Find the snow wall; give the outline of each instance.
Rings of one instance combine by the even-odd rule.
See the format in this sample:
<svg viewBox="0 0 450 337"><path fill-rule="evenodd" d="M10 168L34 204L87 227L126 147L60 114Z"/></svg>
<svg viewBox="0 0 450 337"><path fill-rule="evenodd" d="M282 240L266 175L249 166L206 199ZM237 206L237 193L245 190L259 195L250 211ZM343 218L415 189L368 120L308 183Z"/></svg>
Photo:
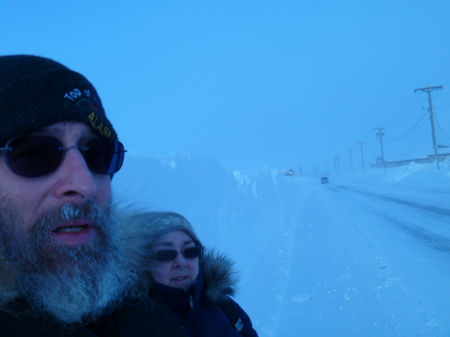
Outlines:
<svg viewBox="0 0 450 337"><path fill-rule="evenodd" d="M244 283L250 271L267 246L275 239L289 230L289 219L295 216L309 185L318 183L310 178L286 176L277 171L266 168L256 171L234 172L220 165L213 157L206 155L174 155L159 159L127 155L123 169L113 178L113 187L115 198L126 203L130 202L139 207L143 207L151 211L173 211L184 215L191 223L205 246L209 248L216 248L227 253L237 264Z"/></svg>

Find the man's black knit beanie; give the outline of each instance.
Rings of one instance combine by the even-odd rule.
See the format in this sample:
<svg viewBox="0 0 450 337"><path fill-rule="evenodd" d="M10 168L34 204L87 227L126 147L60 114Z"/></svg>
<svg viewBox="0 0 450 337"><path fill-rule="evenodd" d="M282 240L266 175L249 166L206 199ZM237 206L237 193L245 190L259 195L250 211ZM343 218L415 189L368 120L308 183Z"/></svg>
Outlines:
<svg viewBox="0 0 450 337"><path fill-rule="evenodd" d="M9 56L0 56L0 148L4 145L9 139L35 132L48 125L65 121L77 121L86 123L98 136L116 139L116 134L104 111L101 101L93 85L82 75L69 69L61 64L48 58L29 55L11 55Z"/></svg>

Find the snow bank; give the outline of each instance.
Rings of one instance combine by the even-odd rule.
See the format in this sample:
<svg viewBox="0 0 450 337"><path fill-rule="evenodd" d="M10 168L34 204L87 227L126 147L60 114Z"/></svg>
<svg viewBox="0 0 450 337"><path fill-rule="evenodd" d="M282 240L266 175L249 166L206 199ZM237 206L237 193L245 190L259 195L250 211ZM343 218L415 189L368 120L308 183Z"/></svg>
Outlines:
<svg viewBox="0 0 450 337"><path fill-rule="evenodd" d="M316 178L285 176L275 170L265 168L258 170L232 172L217 162L213 157L206 155L182 155L174 154L161 158L141 157L127 154L126 161L121 171L114 177L113 186L115 197L155 211L173 211L183 214L192 224L206 246L219 248L230 254L237 262L245 277L264 248L278 235L284 231L287 225L289 218L293 216L311 184L316 184ZM243 256L242 251L243 247L248 247Z"/></svg>

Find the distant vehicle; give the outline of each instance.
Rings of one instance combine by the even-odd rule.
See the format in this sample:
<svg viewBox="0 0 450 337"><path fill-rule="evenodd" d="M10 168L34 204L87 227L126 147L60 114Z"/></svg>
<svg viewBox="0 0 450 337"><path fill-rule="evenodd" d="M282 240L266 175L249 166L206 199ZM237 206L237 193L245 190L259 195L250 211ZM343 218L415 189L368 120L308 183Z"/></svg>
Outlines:
<svg viewBox="0 0 450 337"><path fill-rule="evenodd" d="M295 176L294 171L291 169L287 170L281 170L281 172L283 175L290 176Z"/></svg>
<svg viewBox="0 0 450 337"><path fill-rule="evenodd" d="M329 181L327 177L322 177L321 180L321 184L325 184L330 182Z"/></svg>

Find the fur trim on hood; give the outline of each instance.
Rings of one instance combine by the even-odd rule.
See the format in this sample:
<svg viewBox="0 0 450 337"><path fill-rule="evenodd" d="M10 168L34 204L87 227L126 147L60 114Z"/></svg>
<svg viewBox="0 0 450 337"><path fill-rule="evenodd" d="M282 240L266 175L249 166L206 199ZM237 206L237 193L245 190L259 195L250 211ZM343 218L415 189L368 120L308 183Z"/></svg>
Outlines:
<svg viewBox="0 0 450 337"><path fill-rule="evenodd" d="M205 253L203 257L200 260L200 265L204 275L204 293L212 302L217 303L223 300L228 296L234 296L236 293L236 285L240 279L238 273L234 268L234 262L225 255L214 250Z"/></svg>

